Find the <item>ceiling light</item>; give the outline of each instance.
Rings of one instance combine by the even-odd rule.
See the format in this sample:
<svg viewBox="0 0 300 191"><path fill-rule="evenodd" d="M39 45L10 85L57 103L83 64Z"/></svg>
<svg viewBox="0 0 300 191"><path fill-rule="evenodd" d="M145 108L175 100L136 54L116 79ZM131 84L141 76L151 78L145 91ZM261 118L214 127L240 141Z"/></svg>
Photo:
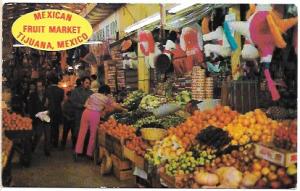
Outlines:
<svg viewBox="0 0 300 191"><path fill-rule="evenodd" d="M196 4L197 3L187 3L183 4L180 4L174 7L169 10L168 9L168 13L172 13L173 14L185 9L192 6Z"/></svg>
<svg viewBox="0 0 300 191"><path fill-rule="evenodd" d="M154 22L160 20L160 14L158 13L156 14L155 14L142 20L137 22L130 26L125 29L125 32L128 33L129 33L136 30L141 28Z"/></svg>
<svg viewBox="0 0 300 191"><path fill-rule="evenodd" d="M101 41L89 41L85 43L82 44L103 44L103 42Z"/></svg>

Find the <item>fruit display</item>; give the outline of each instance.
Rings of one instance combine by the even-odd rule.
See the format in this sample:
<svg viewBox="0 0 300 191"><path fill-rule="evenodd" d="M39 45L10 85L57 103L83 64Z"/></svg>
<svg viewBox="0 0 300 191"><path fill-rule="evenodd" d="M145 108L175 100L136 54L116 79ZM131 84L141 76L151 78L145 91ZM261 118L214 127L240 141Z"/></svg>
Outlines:
<svg viewBox="0 0 300 191"><path fill-rule="evenodd" d="M289 124L284 124L281 126L280 126L275 130L273 142L276 147L279 148L296 151L297 149L297 122L298 121L294 120Z"/></svg>
<svg viewBox="0 0 300 191"><path fill-rule="evenodd" d="M185 148L186 148L196 143L196 137L201 130L209 126L209 125L217 127L222 128L234 120L238 115L237 111L233 111L227 106L223 106L217 105L214 109L203 111L204 112L199 111L195 111L193 115L192 116L187 118L187 120L183 123L182 123L175 127L169 128L168 131L170 135L175 135L182 140L182 142Z"/></svg>
<svg viewBox="0 0 300 191"><path fill-rule="evenodd" d="M264 143L271 143L273 138L272 136L274 132L281 124L276 121L269 118L266 115L263 111L259 109L255 109L254 113L251 111L243 115L241 115L225 127L225 130L229 132L229 133L232 138L231 144L234 145L243 145L251 141L256 142L260 141Z"/></svg>
<svg viewBox="0 0 300 191"><path fill-rule="evenodd" d="M185 120L185 118L181 116L173 114L174 115L169 115L164 117L163 119L162 117L162 121L161 123L164 128L167 128L176 126L184 122Z"/></svg>
<svg viewBox="0 0 300 191"><path fill-rule="evenodd" d="M288 168L279 167L264 160L254 160L252 165L252 169L251 170L244 173L245 176L249 176L252 175L256 176L257 181L253 181L252 184L244 185L245 187L252 188L275 188L273 189L282 188L290 188L295 187L296 177L296 167L297 166L293 165Z"/></svg>
<svg viewBox="0 0 300 191"><path fill-rule="evenodd" d="M144 96L141 101L139 107L143 109L150 110L154 109L160 106L161 102L160 104L160 99L158 97L151 95L146 95L148 96Z"/></svg>
<svg viewBox="0 0 300 191"><path fill-rule="evenodd" d="M136 123L139 119L147 117L153 114L145 110L141 109L137 109L137 110L124 113L117 113L113 115L113 118L117 120L117 122L129 125L132 125Z"/></svg>
<svg viewBox="0 0 300 191"><path fill-rule="evenodd" d="M186 104L192 99L191 92L185 90L185 91L178 92L180 93L176 96L176 100L179 104L184 105Z"/></svg>
<svg viewBox="0 0 300 191"><path fill-rule="evenodd" d="M117 123L117 125L108 129L107 132L109 134L119 138L123 138L125 139L132 138L136 136L135 131L136 131L134 127L133 126L129 126L124 124Z"/></svg>
<svg viewBox="0 0 300 191"><path fill-rule="evenodd" d="M11 140L4 136L3 135L2 142L2 167L5 167L6 166L9 155L12 148L13 143L12 142Z"/></svg>
<svg viewBox="0 0 300 191"><path fill-rule="evenodd" d="M32 122L31 118L27 117L23 117L20 115L15 113L11 113L11 114L7 111L3 111L3 129L6 130L12 130L10 131L19 130L32 130Z"/></svg>
<svg viewBox="0 0 300 191"><path fill-rule="evenodd" d="M240 146L238 150L233 150L229 153L226 154L226 152L214 159L210 164L206 165L206 170L209 171L213 171L217 168L222 167L228 167L232 166L242 172L248 171L252 163L255 158L254 149L254 145L252 144L246 144L248 145Z"/></svg>
<svg viewBox="0 0 300 191"><path fill-rule="evenodd" d="M170 115L160 118L153 115L138 119L134 125L134 127L139 128L167 128L175 126L183 122L184 122L185 119L183 117L176 115Z"/></svg>
<svg viewBox="0 0 300 191"><path fill-rule="evenodd" d="M215 148L220 149L230 143L231 139L228 134L229 133L220 128L212 127L214 126L210 126L202 130L201 131L197 136L196 138L200 144L204 144Z"/></svg>
<svg viewBox="0 0 300 191"><path fill-rule="evenodd" d="M193 146L190 150L192 151L193 155L196 159L198 162L197 166L202 166L210 164L212 160L216 158L216 156L217 150L211 147L204 145L196 144L198 145Z"/></svg>
<svg viewBox="0 0 300 191"><path fill-rule="evenodd" d="M123 103L123 106L129 110L133 110L137 109L142 99L146 94L142 91L140 90L136 90L138 91L134 91L128 94L128 95L125 99Z"/></svg>
<svg viewBox="0 0 300 191"><path fill-rule="evenodd" d="M147 146L143 141L141 138L142 137L134 137L131 139L126 141L126 144L125 144L128 149L135 151L136 154L140 156L144 157L144 156L146 152Z"/></svg>
<svg viewBox="0 0 300 191"><path fill-rule="evenodd" d="M169 161L173 159L175 159L181 155L185 152L185 150L181 142L175 135L172 135L165 138L161 141L156 142L154 146L146 152L145 157L149 162L155 165L158 165L162 163L162 162Z"/></svg>
<svg viewBox="0 0 300 191"><path fill-rule="evenodd" d="M99 128L100 130L107 131L111 128L113 128L117 126L117 121L115 119L111 118L110 119L103 123L100 123Z"/></svg>
<svg viewBox="0 0 300 191"><path fill-rule="evenodd" d="M116 123L118 122L114 119L110 118L109 120L104 123L100 124L99 127L100 131L103 130L107 132L109 134L115 136L119 138L123 138L125 139L132 138L136 136L135 133L135 129L133 126L129 126L124 124Z"/></svg>
<svg viewBox="0 0 300 191"><path fill-rule="evenodd" d="M165 170L167 175L171 176L187 174L194 172L194 171L198 164L199 166L199 161L198 161L193 157L193 153L191 152L186 152L178 157L178 158L171 160L165 165Z"/></svg>
<svg viewBox="0 0 300 191"><path fill-rule="evenodd" d="M153 128L163 128L162 121L161 119L156 117L152 115L152 116L147 117L139 119L134 125L135 128L148 128L146 127Z"/></svg>

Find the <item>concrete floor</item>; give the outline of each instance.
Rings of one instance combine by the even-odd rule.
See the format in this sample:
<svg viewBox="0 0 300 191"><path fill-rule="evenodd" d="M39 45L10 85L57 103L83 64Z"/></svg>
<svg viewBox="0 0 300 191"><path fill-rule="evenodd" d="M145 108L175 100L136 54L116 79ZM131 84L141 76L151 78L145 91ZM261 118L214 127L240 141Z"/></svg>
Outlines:
<svg viewBox="0 0 300 191"><path fill-rule="evenodd" d="M95 165L93 161L88 161L87 159L83 158L76 162L73 161L72 154L71 146L67 144L67 148L63 151L58 150L60 149L53 149L50 157L46 157L43 152L42 143L41 142L32 156L32 162L29 168L22 167L18 162L18 154L15 153L13 162L12 173L12 186L17 187L73 187L98 188L102 187L111 188L130 188L135 187L134 180L124 181L119 181L112 175L100 176L100 165Z"/></svg>

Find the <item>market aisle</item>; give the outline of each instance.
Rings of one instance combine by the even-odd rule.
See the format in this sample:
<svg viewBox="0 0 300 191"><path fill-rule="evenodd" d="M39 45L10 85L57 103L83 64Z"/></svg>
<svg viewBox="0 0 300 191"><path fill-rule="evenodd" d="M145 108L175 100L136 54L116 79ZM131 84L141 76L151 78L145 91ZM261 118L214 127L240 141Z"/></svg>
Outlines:
<svg viewBox="0 0 300 191"><path fill-rule="evenodd" d="M13 186L20 187L97 187L135 187L134 180L126 181L119 181L112 175L101 177L100 174L100 166L93 163L93 161L88 161L85 159L80 160L75 163L72 157L72 152L69 144L64 151L54 150L51 153L51 157L45 157L42 148L42 144L40 144L32 157L32 163L29 168L25 168L15 162L13 165L12 173L13 179Z"/></svg>

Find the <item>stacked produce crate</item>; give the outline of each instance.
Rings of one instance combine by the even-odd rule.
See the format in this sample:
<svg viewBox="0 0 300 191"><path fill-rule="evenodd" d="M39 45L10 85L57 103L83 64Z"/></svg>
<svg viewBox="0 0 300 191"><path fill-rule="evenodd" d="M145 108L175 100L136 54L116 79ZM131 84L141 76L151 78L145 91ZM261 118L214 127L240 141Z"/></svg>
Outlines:
<svg viewBox="0 0 300 191"><path fill-rule="evenodd" d="M192 76L190 74L186 74L181 77L175 78L175 82L174 82L176 90L174 91L178 92L186 90L191 90L192 88Z"/></svg>
<svg viewBox="0 0 300 191"><path fill-rule="evenodd" d="M201 69L202 68L197 66L193 68L192 75L192 98L198 100L204 100L205 98L205 70Z"/></svg>
<svg viewBox="0 0 300 191"><path fill-rule="evenodd" d="M213 91L214 85L213 87L214 83L213 85L213 79L212 77L208 77L207 79L206 77L205 84L205 93L206 99L213 99Z"/></svg>
<svg viewBox="0 0 300 191"><path fill-rule="evenodd" d="M205 77L205 70L200 67L197 66L193 68L192 77L192 98L196 100L213 99L214 82L212 77Z"/></svg>
<svg viewBox="0 0 300 191"><path fill-rule="evenodd" d="M111 89L114 93L116 90L116 70L117 70L116 66L116 62L112 60L108 60L110 61L105 61L105 71L106 77L105 75L107 85L110 86Z"/></svg>

